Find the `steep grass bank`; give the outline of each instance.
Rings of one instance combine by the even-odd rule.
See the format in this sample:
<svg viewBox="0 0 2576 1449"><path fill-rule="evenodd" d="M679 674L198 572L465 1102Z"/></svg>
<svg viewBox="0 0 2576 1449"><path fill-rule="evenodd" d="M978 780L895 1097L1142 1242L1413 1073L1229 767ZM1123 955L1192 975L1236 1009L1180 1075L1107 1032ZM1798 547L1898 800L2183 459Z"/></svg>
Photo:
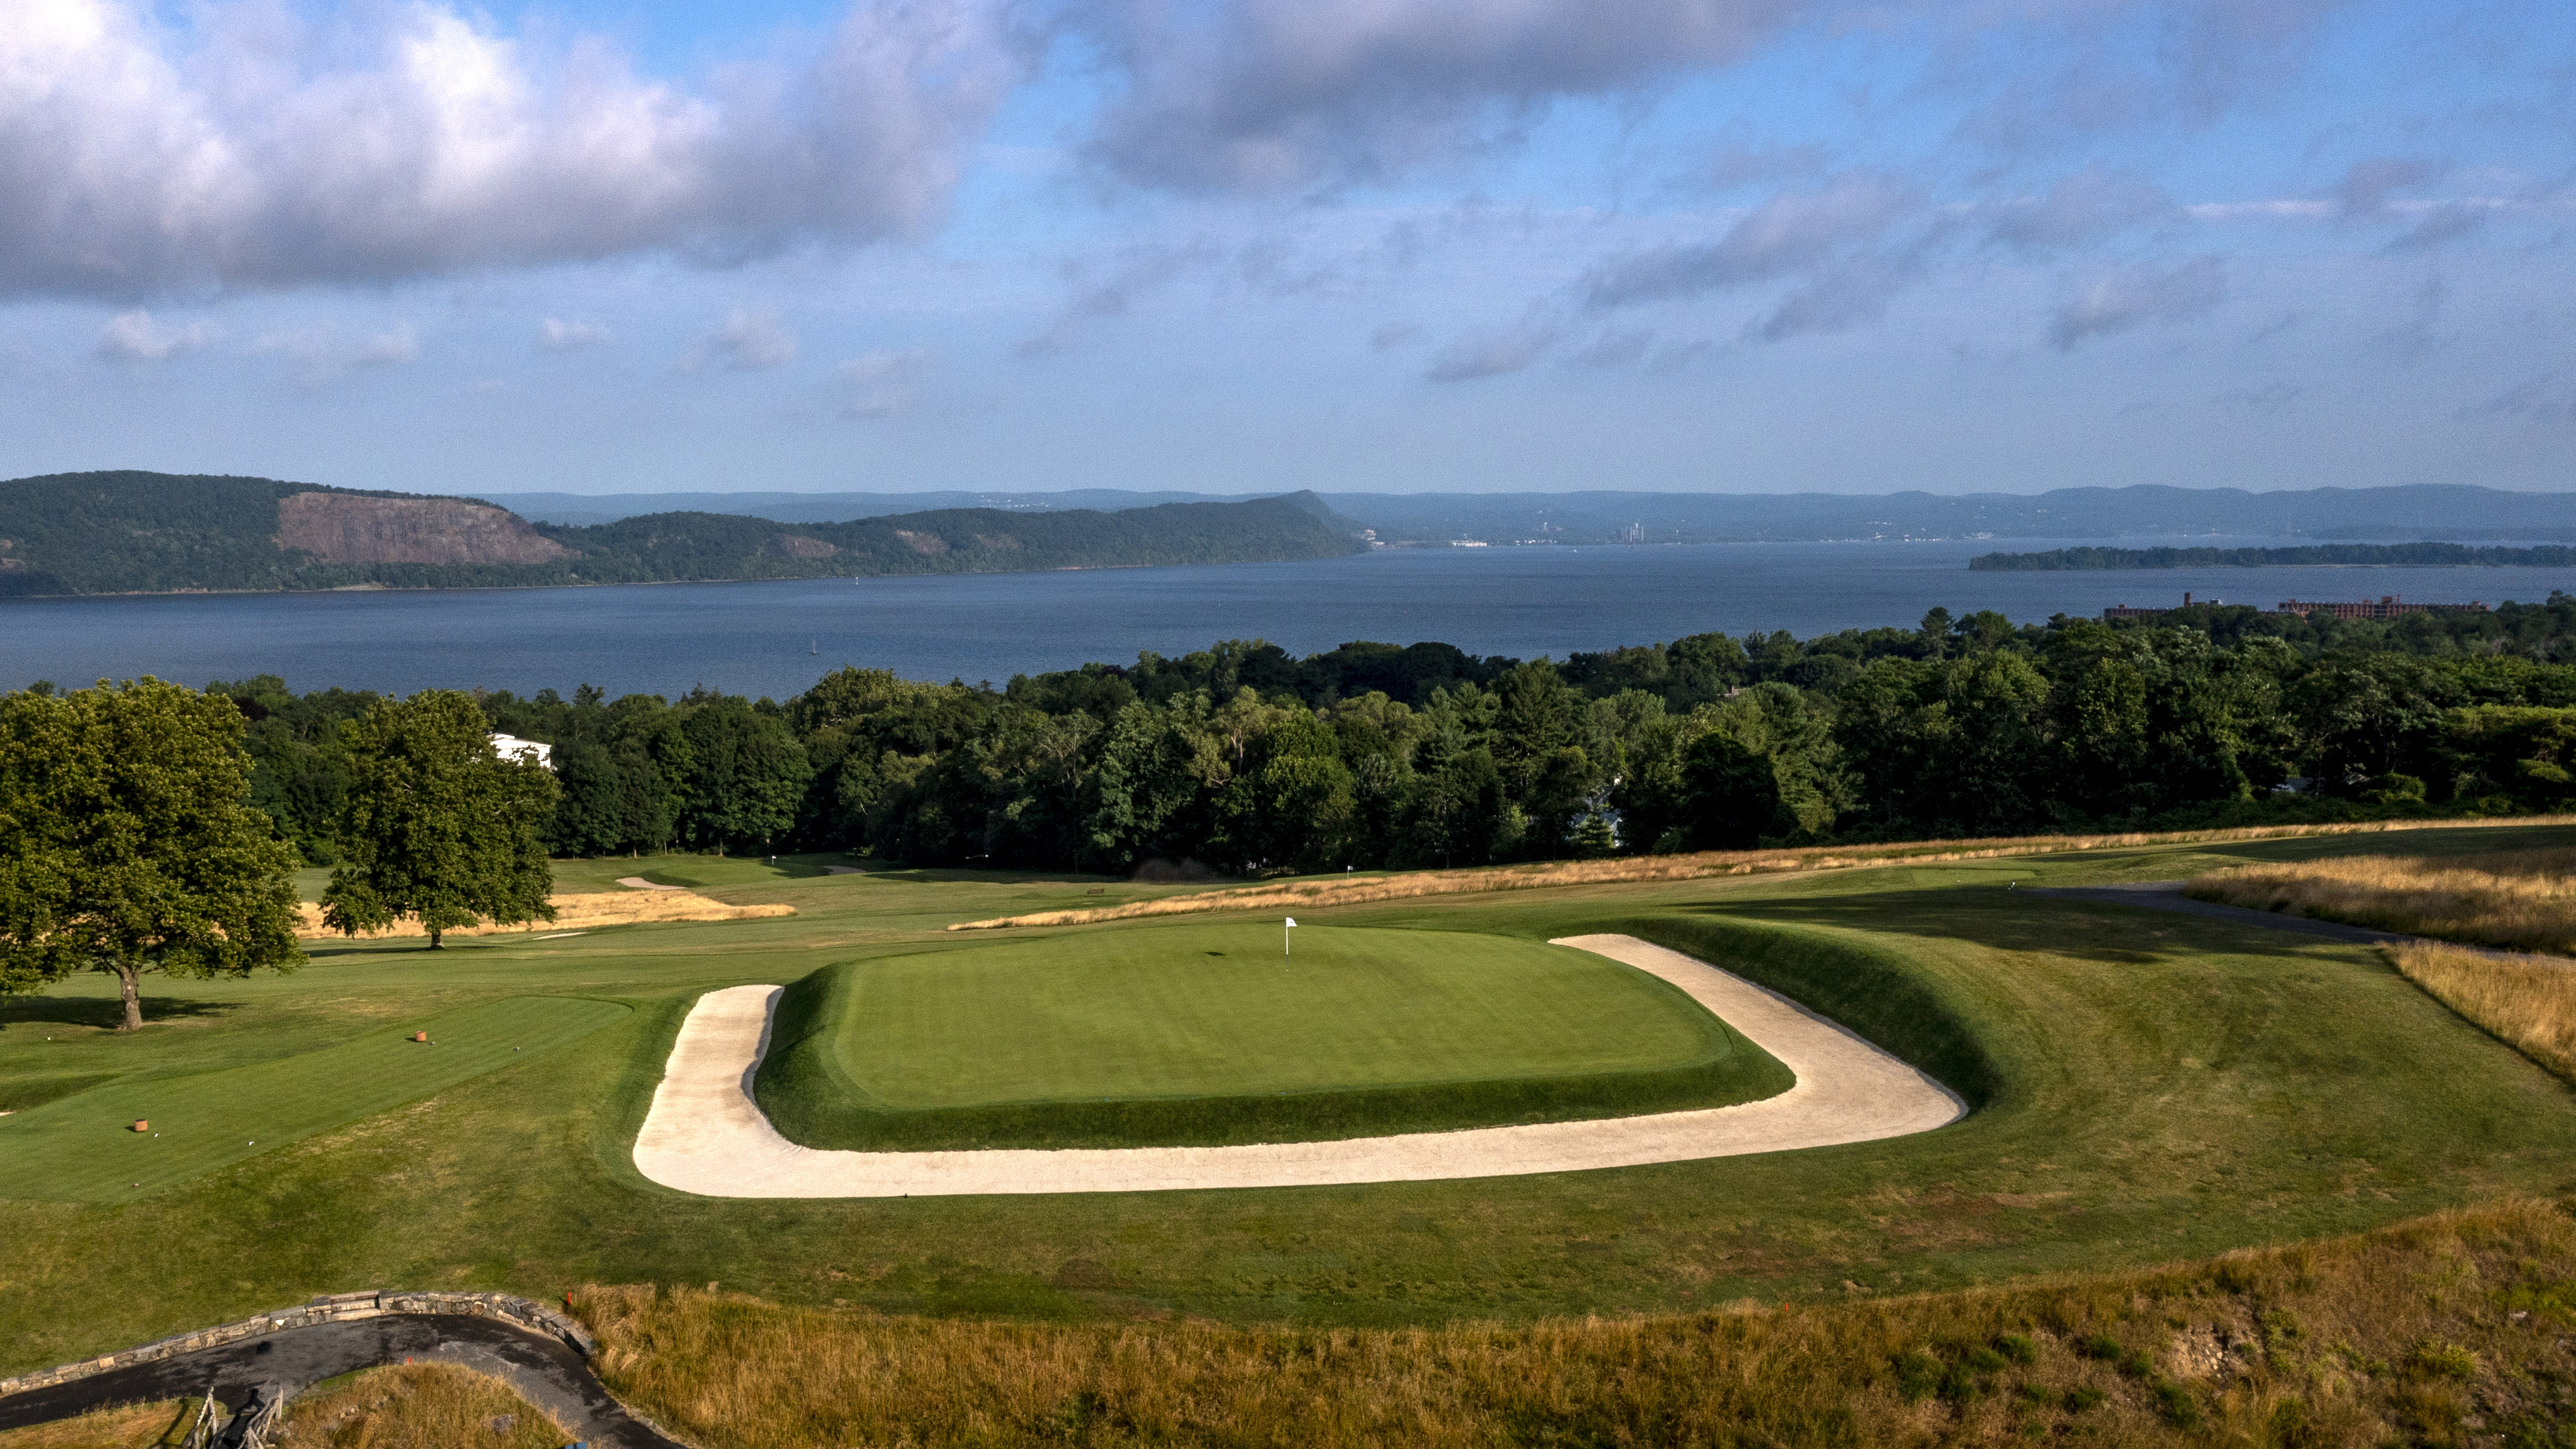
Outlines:
<svg viewBox="0 0 2576 1449"><path fill-rule="evenodd" d="M2107 1445L2563 1444L2576 1401L2576 1225L2552 1203L2524 1201L2418 1221L2387 1231L2159 1270L2062 1279L2031 1286L1791 1308L1750 1300L1698 1315L1391 1331L1242 1330L1179 1322L1079 1328L875 1317L684 1288L588 1287L573 1298L603 1342L602 1370L613 1387L678 1432L717 1449L850 1443L1316 1446L1423 1449L1495 1445L2003 1445L2072 1436Z"/></svg>
<svg viewBox="0 0 2576 1449"><path fill-rule="evenodd" d="M2342 859L2248 866L2197 877L2186 890L2193 898L2477 945L2564 954L2576 951L2576 849L2553 849L2437 861L2395 856L2356 856Z"/></svg>

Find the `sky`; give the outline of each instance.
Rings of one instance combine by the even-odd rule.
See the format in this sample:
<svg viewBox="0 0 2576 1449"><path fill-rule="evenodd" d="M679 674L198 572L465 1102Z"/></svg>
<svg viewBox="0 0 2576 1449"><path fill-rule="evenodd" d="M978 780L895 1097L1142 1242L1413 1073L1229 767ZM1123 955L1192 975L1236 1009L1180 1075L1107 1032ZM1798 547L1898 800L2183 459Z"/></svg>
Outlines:
<svg viewBox="0 0 2576 1449"><path fill-rule="evenodd" d="M2543 0L752 0L729 4L395 0L0 0L0 477L123 466L434 492L1139 488L1208 491L2017 491L2138 483L2266 488L2438 483L2576 490L2576 4Z"/></svg>

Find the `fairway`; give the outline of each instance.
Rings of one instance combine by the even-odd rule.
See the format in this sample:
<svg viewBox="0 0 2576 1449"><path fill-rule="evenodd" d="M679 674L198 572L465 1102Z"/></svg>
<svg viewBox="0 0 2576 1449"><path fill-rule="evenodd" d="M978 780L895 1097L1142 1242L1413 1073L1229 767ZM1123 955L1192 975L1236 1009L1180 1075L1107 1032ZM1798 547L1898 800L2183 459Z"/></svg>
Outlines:
<svg viewBox="0 0 2576 1449"><path fill-rule="evenodd" d="M0 1175L12 1197L97 1202L129 1200L417 1099L572 1041L627 1014L629 1008L612 1002L554 997L512 997L380 1031L326 1049L224 1071L112 1082L0 1120ZM431 1043L410 1041L416 1030L427 1030ZM136 1120L149 1120L150 1132L130 1131Z"/></svg>
<svg viewBox="0 0 2576 1449"><path fill-rule="evenodd" d="M1236 922L1059 936L1050 940L850 963L819 972L789 990L759 1095L789 1138L815 1146L1061 1146L1290 1140L1720 1105L1785 1091L1790 1077L1771 1058L1665 982L1590 954L1523 939L1458 932L1312 927L1297 932L1295 956L1282 958L1278 922Z"/></svg>

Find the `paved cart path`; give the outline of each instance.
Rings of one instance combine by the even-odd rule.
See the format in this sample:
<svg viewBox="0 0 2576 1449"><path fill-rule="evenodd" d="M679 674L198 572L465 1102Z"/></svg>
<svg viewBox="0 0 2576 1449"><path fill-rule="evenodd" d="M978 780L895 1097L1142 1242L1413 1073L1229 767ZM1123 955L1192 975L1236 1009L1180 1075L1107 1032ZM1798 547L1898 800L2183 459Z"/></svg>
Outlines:
<svg viewBox="0 0 2576 1449"><path fill-rule="evenodd" d="M633 1154L640 1172L663 1186L708 1197L815 1198L1135 1191L1302 1186L1550 1173L1701 1159L1879 1139L1932 1130L1965 1115L1965 1103L1938 1082L1835 1023L1771 991L1693 958L1624 935L1588 935L1553 942L1609 957L1671 982L1787 1066L1797 1079L1789 1090L1766 1100L1720 1108L1593 1120L1317 1142L1139 1149L868 1152L806 1149L778 1135L751 1096L780 987L752 985L710 992L698 1001L679 1033Z"/></svg>
<svg viewBox="0 0 2576 1449"><path fill-rule="evenodd" d="M444 1314L402 1314L297 1327L0 1397L0 1430L39 1424L118 1404L200 1398L211 1390L219 1401L236 1409L260 1385L279 1382L292 1391L358 1369L415 1360L458 1364L499 1378L595 1449L680 1449L679 1444L640 1422L610 1395L578 1352L557 1339L487 1318Z"/></svg>

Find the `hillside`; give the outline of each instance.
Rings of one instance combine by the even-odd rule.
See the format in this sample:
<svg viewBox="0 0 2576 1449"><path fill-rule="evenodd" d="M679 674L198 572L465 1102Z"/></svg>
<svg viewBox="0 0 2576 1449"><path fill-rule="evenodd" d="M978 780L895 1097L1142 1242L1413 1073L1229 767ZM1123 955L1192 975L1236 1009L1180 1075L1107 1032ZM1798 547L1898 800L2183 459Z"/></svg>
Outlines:
<svg viewBox="0 0 2576 1449"><path fill-rule="evenodd" d="M593 526L538 525L482 500L349 490L255 478L100 472L0 481L0 596L360 588L495 587L1022 571L1312 559L1356 552L1355 530L1308 494L1240 502L1172 504L1114 512L948 509L826 523L794 524L705 512L660 513Z"/></svg>
<svg viewBox="0 0 2576 1449"><path fill-rule="evenodd" d="M2140 549L2098 547L2072 548L2042 552L1985 554L1972 559L1969 566L1974 571L2063 571L2163 569L2228 566L2348 566L2565 567L2576 562L2576 548L2556 545L2529 547L2470 546L2456 543L2425 541L2399 544L2347 544L2265 548L2163 547Z"/></svg>

